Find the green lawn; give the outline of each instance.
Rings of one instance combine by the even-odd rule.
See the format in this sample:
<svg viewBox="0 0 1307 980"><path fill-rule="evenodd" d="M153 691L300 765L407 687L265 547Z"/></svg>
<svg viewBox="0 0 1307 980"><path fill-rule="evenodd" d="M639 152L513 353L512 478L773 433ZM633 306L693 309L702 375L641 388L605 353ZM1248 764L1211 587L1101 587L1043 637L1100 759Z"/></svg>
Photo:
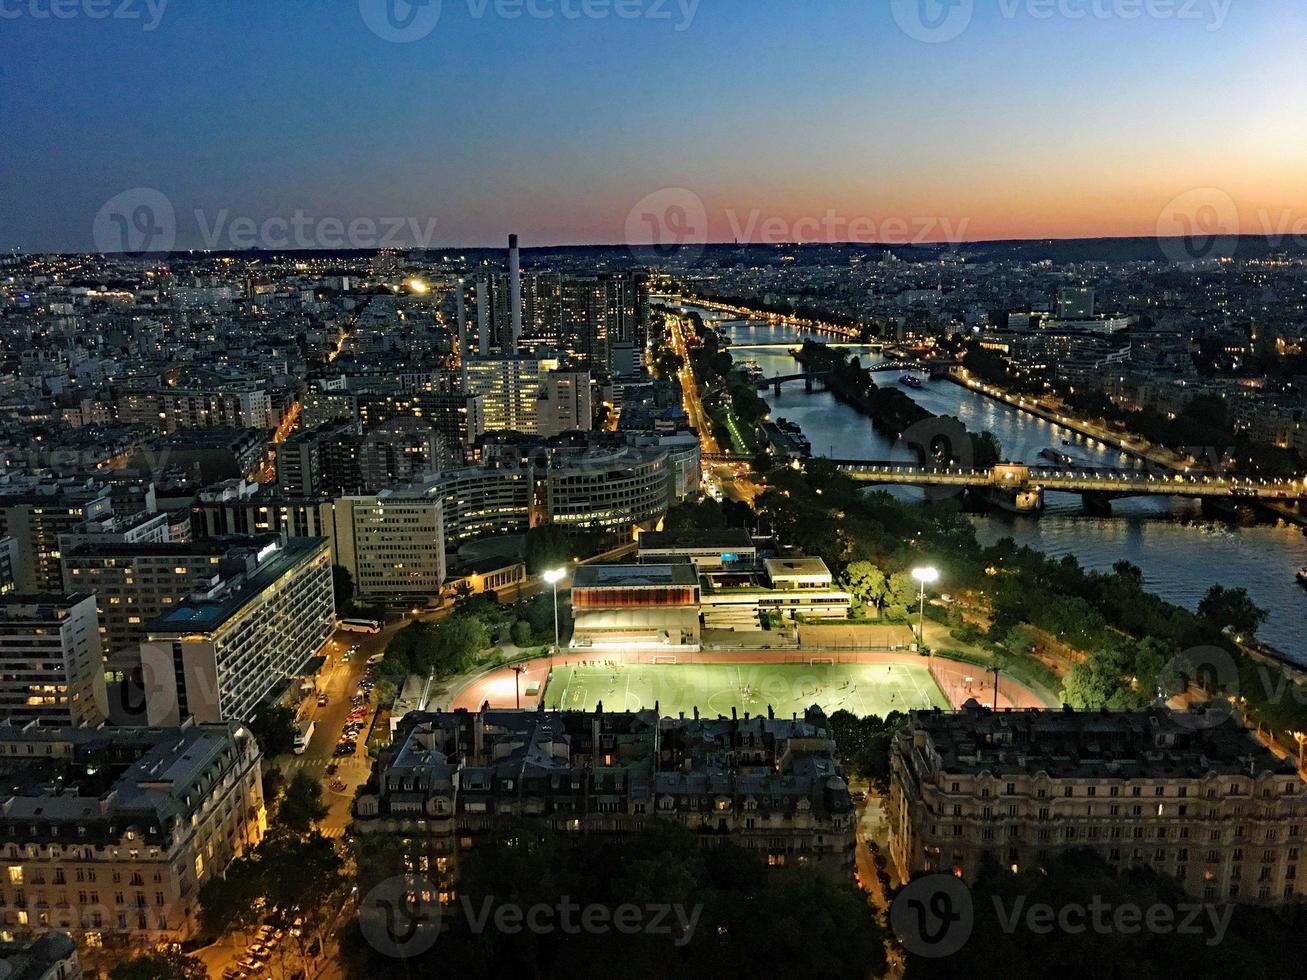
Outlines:
<svg viewBox="0 0 1307 980"><path fill-rule="evenodd" d="M842 664L644 664L609 667L556 667L544 695L546 709L593 710L600 701L608 711L651 709L657 701L662 716L690 715L696 705L704 717L729 716L733 707L740 713L765 714L770 704L778 717L788 717L818 703L828 714L843 708L861 716L937 706L946 709L950 706L925 666Z"/></svg>

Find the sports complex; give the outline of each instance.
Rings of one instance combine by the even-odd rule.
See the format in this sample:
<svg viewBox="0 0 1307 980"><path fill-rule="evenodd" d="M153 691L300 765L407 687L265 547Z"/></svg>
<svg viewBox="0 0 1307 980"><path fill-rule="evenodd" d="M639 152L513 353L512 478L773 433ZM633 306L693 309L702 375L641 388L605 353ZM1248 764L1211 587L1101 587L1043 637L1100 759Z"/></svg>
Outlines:
<svg viewBox="0 0 1307 980"><path fill-rule="evenodd" d="M1002 708L1045 706L1032 691L1002 676L996 693L994 675L977 666L908 652L844 652L824 656L814 652L699 652L670 656L609 650L593 653L572 650L552 658L543 658L485 673L466 684L452 699L451 708L511 707L575 710L637 711L657 707L663 716L700 714L705 717L773 713L784 718L818 704L827 714L844 709L862 717L918 709L958 707L970 699Z"/></svg>

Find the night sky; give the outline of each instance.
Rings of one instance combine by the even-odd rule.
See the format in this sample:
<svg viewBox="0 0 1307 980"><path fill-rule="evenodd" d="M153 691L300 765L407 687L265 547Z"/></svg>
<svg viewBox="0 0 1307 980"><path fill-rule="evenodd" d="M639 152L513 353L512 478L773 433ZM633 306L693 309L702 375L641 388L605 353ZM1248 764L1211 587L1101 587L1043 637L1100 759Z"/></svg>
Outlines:
<svg viewBox="0 0 1307 980"><path fill-rule="evenodd" d="M1284 0L1150 0L1155 6L1141 0L952 0L766 0L587 0L560 0L477 0L454 0L412 9L402 0L170 0L24 0L0 0L0 250L93 249L97 216L114 196L143 187L158 192L174 211L176 247L227 246L235 218L260 229L301 216L309 246L335 245L331 220L377 222L376 238L401 217L424 245L490 245L516 230L525 245L621 242L653 234L646 211L713 240L979 239L1157 234L1180 200L1235 210L1243 233L1307 219L1307 3Z"/></svg>

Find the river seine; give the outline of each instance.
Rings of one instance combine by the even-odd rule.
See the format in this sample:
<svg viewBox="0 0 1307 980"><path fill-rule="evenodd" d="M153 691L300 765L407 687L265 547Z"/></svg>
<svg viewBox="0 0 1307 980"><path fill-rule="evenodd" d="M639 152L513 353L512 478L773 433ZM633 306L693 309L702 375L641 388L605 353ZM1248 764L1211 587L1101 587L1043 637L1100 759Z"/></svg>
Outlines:
<svg viewBox="0 0 1307 980"><path fill-rule="evenodd" d="M1056 557L1073 554L1087 569L1104 570L1123 559L1140 567L1152 592L1193 610L1211 585L1243 586L1270 615L1258 637L1297 662L1307 665L1307 591L1296 581L1297 570L1307 565L1307 536L1297 527L1283 523L1234 524L1208 519L1196 501L1173 498L1139 498L1113 501L1111 517L1087 515L1078 495L1049 493L1043 515L1022 517L1000 513L973 516L979 539L986 545L1006 536ZM983 396L950 381L936 380L904 392L936 416L955 415L972 431L990 430L1001 441L1005 458L1035 463L1048 447L1094 466L1130 467L1137 465L1118 451ZM911 452L877 432L869 420L822 391L808 393L801 383L785 386L778 398L772 388L762 393L772 408L772 417L790 419L801 426L816 455L884 460L913 458ZM795 329L756 321L724 321L718 329L731 339L737 364L754 360L768 377L797 373L800 368L786 349L750 350L746 344L798 344L805 336ZM922 491L896 487L892 492L904 499L922 499ZM898 385L899 370L875 376L881 385ZM852 350L867 362L876 355L869 350ZM700 310L707 320L719 315Z"/></svg>

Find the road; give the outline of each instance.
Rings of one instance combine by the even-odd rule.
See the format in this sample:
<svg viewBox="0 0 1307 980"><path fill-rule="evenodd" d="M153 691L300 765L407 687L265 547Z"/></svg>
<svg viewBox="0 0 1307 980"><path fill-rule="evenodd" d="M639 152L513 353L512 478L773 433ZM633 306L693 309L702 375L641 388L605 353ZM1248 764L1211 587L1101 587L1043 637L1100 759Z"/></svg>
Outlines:
<svg viewBox="0 0 1307 980"><path fill-rule="evenodd" d="M683 404L691 425L699 434L702 454L720 455L724 452L713 434L712 424L703 406L700 387L691 365L683 331L683 321L675 315L669 315L666 320L670 325L671 349L683 359L683 365L678 377L683 391ZM748 465L734 464L724 464L710 468L711 475L729 496L751 503L760 490L749 478L750 472Z"/></svg>

